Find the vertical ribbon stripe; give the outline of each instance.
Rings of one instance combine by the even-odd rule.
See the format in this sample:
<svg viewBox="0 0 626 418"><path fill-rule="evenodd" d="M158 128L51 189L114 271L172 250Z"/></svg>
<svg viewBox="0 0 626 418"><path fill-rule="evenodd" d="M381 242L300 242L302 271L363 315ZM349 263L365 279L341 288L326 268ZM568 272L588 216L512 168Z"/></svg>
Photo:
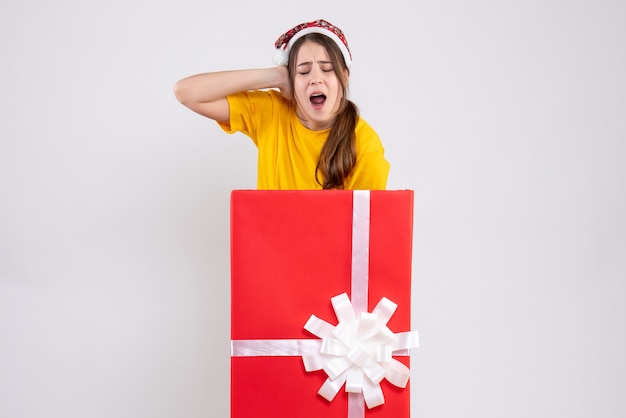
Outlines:
<svg viewBox="0 0 626 418"><path fill-rule="evenodd" d="M354 310L357 315L362 312L367 312L368 302L369 274L369 249L370 215L370 191L355 190L353 193L353 217L352 240L352 270L351 293L352 301ZM348 392L348 418L358 418L365 417L365 402L362 392L356 393Z"/></svg>
<svg viewBox="0 0 626 418"><path fill-rule="evenodd" d="M367 312L368 304L369 272L369 256L370 212L370 190L355 190L353 193L353 217L352 240L352 271L351 294L352 305L356 316L362 312Z"/></svg>

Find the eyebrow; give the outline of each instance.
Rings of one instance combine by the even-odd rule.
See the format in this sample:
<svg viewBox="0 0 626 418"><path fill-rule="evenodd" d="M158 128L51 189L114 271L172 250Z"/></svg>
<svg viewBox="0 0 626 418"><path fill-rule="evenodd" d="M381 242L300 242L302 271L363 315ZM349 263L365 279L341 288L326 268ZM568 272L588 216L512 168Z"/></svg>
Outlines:
<svg viewBox="0 0 626 418"><path fill-rule="evenodd" d="M302 62L304 63L297 64L297 68L298 67L309 65L312 65L313 63L312 61L308 61L306 62ZM318 64L332 64L332 61L317 61Z"/></svg>

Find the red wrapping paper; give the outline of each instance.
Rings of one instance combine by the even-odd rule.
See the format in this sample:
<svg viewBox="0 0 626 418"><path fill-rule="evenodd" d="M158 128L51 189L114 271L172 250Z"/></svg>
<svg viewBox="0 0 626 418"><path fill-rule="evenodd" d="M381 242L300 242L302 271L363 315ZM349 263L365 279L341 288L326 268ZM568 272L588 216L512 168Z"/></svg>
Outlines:
<svg viewBox="0 0 626 418"><path fill-rule="evenodd" d="M332 324L338 324L329 299L344 292L350 296L351 288L353 191L249 191L232 191L231 198L231 340L317 339L302 328L312 313ZM325 372L306 372L300 356L269 356L265 357L231 357L231 418L266 418L289 417L310 418L347 418L347 397L343 388L331 403L316 393L327 378ZM410 330L413 191L370 191L370 235L368 313L372 310L383 296L399 305L387 326L395 333ZM385 396L385 404L365 411L366 418L401 418L410 416L410 383L402 390L383 380L381 386ZM400 356L395 358L409 366L409 356Z"/></svg>

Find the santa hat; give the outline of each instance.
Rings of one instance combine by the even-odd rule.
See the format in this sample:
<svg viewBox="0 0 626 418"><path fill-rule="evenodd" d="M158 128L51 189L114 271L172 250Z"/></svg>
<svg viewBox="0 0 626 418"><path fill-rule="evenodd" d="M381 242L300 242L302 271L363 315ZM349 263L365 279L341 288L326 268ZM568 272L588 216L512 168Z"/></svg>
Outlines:
<svg viewBox="0 0 626 418"><path fill-rule="evenodd" d="M349 68L352 61L352 56L346 39L342 31L337 27L325 20L320 19L315 21L300 24L291 29L279 37L275 44L275 50L273 58L274 65L287 65L290 50L294 43L300 38L310 33L317 33L325 35L332 39L339 47L343 55L346 64Z"/></svg>

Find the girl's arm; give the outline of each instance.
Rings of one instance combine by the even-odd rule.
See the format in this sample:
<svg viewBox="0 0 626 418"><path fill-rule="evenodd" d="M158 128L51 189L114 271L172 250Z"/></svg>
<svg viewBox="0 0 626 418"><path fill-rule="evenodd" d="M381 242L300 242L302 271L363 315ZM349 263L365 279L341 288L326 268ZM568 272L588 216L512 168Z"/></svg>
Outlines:
<svg viewBox="0 0 626 418"><path fill-rule="evenodd" d="M226 96L240 92L259 89L279 88L285 96L289 97L289 79L286 65L269 68L225 71L199 74L182 79L175 84L174 91L176 98L184 105L195 112L219 122L227 122L230 118L229 106Z"/></svg>

